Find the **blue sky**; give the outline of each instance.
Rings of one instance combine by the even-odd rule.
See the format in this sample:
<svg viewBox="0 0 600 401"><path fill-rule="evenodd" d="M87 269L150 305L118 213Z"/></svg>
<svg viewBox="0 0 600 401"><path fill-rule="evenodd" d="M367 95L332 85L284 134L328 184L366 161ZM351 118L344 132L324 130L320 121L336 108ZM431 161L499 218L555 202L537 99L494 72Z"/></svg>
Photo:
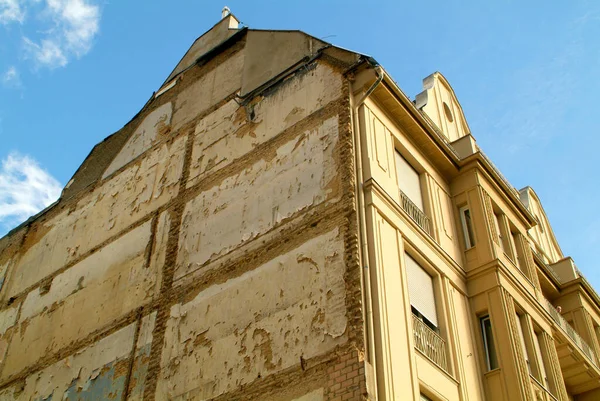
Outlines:
<svg viewBox="0 0 600 401"><path fill-rule="evenodd" d="M94 145L127 123L162 83L196 37L219 20L222 7L228 5L247 27L270 29L300 29L331 43L374 56L412 99L421 89L421 79L437 70L443 73L454 87L478 143L517 188L531 185L541 198L564 253L571 256L596 287L600 289L600 272L594 250L600 246L600 215L595 212L600 194L596 152L600 147L597 98L600 88L600 3L596 1L472 1L468 2L328 1L283 2L279 1L192 1L0 0L0 235L55 199Z"/></svg>

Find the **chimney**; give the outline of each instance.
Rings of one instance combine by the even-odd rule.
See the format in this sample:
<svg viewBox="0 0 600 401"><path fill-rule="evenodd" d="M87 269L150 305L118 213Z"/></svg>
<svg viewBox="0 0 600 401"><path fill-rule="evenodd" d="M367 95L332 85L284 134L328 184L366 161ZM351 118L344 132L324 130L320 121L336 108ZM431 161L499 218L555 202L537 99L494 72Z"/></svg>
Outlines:
<svg viewBox="0 0 600 401"><path fill-rule="evenodd" d="M221 18L223 19L224 18L230 14L231 14L231 12L228 6L225 6L222 10L222 14Z"/></svg>

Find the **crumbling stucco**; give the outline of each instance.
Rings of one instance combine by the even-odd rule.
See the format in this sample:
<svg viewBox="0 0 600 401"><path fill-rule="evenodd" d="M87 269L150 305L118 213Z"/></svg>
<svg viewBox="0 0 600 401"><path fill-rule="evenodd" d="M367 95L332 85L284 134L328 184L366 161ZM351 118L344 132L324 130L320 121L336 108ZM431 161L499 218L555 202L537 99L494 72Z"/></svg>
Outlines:
<svg viewBox="0 0 600 401"><path fill-rule="evenodd" d="M134 363L133 363L129 388L128 401L141 401L143 396L148 370L152 339L153 339L152 334L155 324L156 318L156 311L145 317L142 320L136 348Z"/></svg>
<svg viewBox="0 0 600 401"><path fill-rule="evenodd" d="M236 159L249 152L258 145L267 141L339 97L341 93L341 78L329 66L321 64L310 70L299 74L297 78L282 84L277 91L246 108L238 105L237 101L232 100L196 124L188 187L198 183L205 175L228 165Z"/></svg>
<svg viewBox="0 0 600 401"><path fill-rule="evenodd" d="M323 401L324 399L324 393L323 389L317 389L300 397L293 400L291 401Z"/></svg>
<svg viewBox="0 0 600 401"><path fill-rule="evenodd" d="M2 365L3 366L10 341L11 337L15 331L14 327L17 322L17 319L20 307L20 303L19 305L9 307L1 311L0 312L0 369Z"/></svg>
<svg viewBox="0 0 600 401"><path fill-rule="evenodd" d="M127 360L134 342L135 324L132 324L102 339L96 343L29 376L24 382L20 382L0 393L0 399L20 401L38 400L119 399L124 389L126 371L123 371L123 367L127 366Z"/></svg>
<svg viewBox="0 0 600 401"><path fill-rule="evenodd" d="M343 250L343 241L337 229L309 240L294 250L276 258L253 270L224 283L207 288L189 302L172 306L168 320L156 399L207 399L259 378L300 363L301 357L307 359L326 352L346 340L346 319Z"/></svg>
<svg viewBox="0 0 600 401"><path fill-rule="evenodd" d="M19 318L18 335L13 336L2 374L2 378L9 377L37 361L41 355L47 355L57 351L74 341L84 338L95 330L100 329L120 316L124 315L152 299L160 282L160 271L155 266L146 266L146 250L151 236L151 222L147 222L54 278L51 282L30 292L23 304ZM27 353L23 354L22 349L28 349Z"/></svg>
<svg viewBox="0 0 600 401"><path fill-rule="evenodd" d="M27 241L21 250L21 254L14 267L10 286L5 296L12 297L29 287L123 230L125 228L167 202L177 194L182 170L186 137L164 144L144 157L139 164L134 164L112 178L80 200L74 210L66 210L40 225L36 232L28 236Z"/></svg>
<svg viewBox="0 0 600 401"><path fill-rule="evenodd" d="M225 60L219 65L202 76L195 82L179 94L176 101L173 116L173 129L177 130L203 112L240 88L241 84L241 72L243 68L244 58L244 52L240 51Z"/></svg>
<svg viewBox="0 0 600 401"><path fill-rule="evenodd" d="M149 149L158 142L167 138L170 133L170 128L172 112L172 103L168 102L153 111L142 121L104 173L103 179L110 175L123 166L130 162Z"/></svg>
<svg viewBox="0 0 600 401"><path fill-rule="evenodd" d="M329 398L327 370L352 352L354 360L344 359L356 373L360 369L350 334L355 321L349 287L355 284L347 269L352 203L341 193L348 180L344 158L350 159L347 106L341 98L349 93L339 69L319 60L311 62L246 103L238 96L246 60L245 37L241 34L212 58L193 64L177 77L177 85L149 104L111 143L109 153L98 163L96 154L86 167L96 174L48 213L23 227L7 252L0 245L0 284L6 272L0 311L0 400L85 400L105 399L150 400L237 399L241 391L251 388L251 394L277 401L322 401ZM273 386L278 377L289 379L290 387Z"/></svg>
<svg viewBox="0 0 600 401"><path fill-rule="evenodd" d="M8 261L0 265L0 290L1 290L4 284L5 279L6 275L9 265L10 261Z"/></svg>
<svg viewBox="0 0 600 401"><path fill-rule="evenodd" d="M292 215L327 200L331 190L328 186L337 174L333 153L338 139L338 127L337 116L324 121L318 128L305 132L283 144L273 152L267 154L251 166L237 174L224 179L220 184L201 193L186 205L181 227L177 268L175 274L175 280L199 268L213 257L222 255L239 245L261 234Z"/></svg>

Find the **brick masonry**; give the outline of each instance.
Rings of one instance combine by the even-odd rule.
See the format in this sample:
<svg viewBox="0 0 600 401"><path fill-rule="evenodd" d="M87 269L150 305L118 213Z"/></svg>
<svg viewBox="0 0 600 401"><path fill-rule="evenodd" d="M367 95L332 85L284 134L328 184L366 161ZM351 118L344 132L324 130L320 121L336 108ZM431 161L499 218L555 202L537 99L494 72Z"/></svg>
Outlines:
<svg viewBox="0 0 600 401"><path fill-rule="evenodd" d="M245 41L242 37L214 57L185 71L171 90L149 102L128 125L95 148L67 188L60 203L0 241L0 273L4 276L1 295L4 304L0 310L0 399L100 399L145 400L182 399L366 400L362 312L355 194L354 157L347 81L339 64L316 60L251 101L251 107L238 105L234 96L241 84Z"/></svg>

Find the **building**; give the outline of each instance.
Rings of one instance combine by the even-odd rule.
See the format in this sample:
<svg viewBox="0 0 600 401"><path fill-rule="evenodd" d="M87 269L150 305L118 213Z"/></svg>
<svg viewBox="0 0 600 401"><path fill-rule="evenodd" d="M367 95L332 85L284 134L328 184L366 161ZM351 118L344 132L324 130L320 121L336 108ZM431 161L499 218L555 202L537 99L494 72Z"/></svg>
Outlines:
<svg viewBox="0 0 600 401"><path fill-rule="evenodd" d="M517 192L477 146L455 94L439 72L424 79L424 90L412 102L373 58L330 45L299 31L272 31L241 28L233 15L225 13L222 20L196 40L157 92L126 126L97 145L72 178L56 203L0 239L0 400L58 400L109 399L132 400L419 400L600 400L600 299L570 259L562 254L537 195L530 187Z"/></svg>

